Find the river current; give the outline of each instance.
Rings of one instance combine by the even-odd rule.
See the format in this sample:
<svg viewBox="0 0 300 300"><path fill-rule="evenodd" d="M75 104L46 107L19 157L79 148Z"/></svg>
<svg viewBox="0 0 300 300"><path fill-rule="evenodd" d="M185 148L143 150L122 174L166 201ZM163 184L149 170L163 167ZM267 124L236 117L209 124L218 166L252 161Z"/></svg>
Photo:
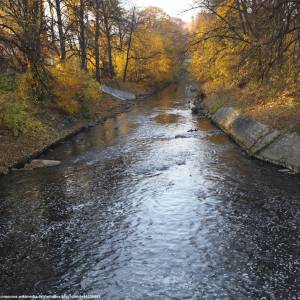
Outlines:
<svg viewBox="0 0 300 300"><path fill-rule="evenodd" d="M31 171L17 171L0 178L0 295L85 295L97 295L102 299L300 299L300 177L279 173L277 167L250 158L207 119L200 116L192 116L182 89L176 86L172 86L162 92L135 105L131 112L124 113L63 143L42 158L62 160L62 166ZM188 132L191 128L199 131Z"/></svg>

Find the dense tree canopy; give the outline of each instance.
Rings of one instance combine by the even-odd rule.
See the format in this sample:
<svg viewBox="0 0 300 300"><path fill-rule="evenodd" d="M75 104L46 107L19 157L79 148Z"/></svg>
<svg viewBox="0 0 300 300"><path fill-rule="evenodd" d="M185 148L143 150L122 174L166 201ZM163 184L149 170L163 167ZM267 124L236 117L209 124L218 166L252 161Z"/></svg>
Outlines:
<svg viewBox="0 0 300 300"><path fill-rule="evenodd" d="M300 58L299 54L300 38L300 2L295 0L258 0L254 1L244 0L224 0L216 1L207 0L198 2L198 6L201 10L195 25L195 33L192 41L193 49L193 72L198 79L211 79L221 81L225 84L231 84L244 85L249 82L268 83L280 88L299 82Z"/></svg>
<svg viewBox="0 0 300 300"><path fill-rule="evenodd" d="M89 118L95 111L95 105L101 101L100 83L120 84L127 81L126 86L145 88L176 77L180 67L186 45L185 34L182 24L159 9L152 7L144 9L127 6L119 0L0 0L0 129L10 129L24 132L29 128L41 127L49 121L39 119L44 112L53 112L78 118Z"/></svg>
<svg viewBox="0 0 300 300"><path fill-rule="evenodd" d="M183 43L176 42L183 38L182 28L179 23L157 8L149 8L141 11L134 8L127 10L121 6L120 0L29 0L25 1L11 0L1 0L0 21L0 53L2 62L8 62L10 67L20 71L30 70L34 74L47 67L69 59L73 57L77 57L82 70L92 73L99 82L101 78L112 78L122 75L136 81L152 80L158 81L172 74L170 62L174 57L178 56L183 49ZM149 70L156 63L159 67L154 70ZM126 75L121 74L124 70L126 65Z"/></svg>

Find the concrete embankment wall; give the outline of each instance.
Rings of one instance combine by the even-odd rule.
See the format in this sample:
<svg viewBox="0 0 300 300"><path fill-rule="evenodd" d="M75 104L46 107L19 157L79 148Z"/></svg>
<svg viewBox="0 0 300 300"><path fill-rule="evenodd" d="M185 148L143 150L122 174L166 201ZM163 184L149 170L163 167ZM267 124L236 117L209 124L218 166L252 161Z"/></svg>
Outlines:
<svg viewBox="0 0 300 300"><path fill-rule="evenodd" d="M253 157L290 169L297 173L300 173L300 135L296 133L291 133L275 129L244 115L237 110L231 107L221 107L214 114L210 114L204 106L203 108L203 103L198 102L197 105L204 109L215 124L218 126Z"/></svg>

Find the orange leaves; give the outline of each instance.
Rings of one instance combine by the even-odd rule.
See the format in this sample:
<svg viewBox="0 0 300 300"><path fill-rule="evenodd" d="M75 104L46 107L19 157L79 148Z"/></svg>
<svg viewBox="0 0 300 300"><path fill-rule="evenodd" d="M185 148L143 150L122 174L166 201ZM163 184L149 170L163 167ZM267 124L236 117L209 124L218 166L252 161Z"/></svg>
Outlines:
<svg viewBox="0 0 300 300"><path fill-rule="evenodd" d="M58 108L65 113L70 114L78 114L83 106L90 108L99 100L100 96L99 86L97 82L91 78L84 71L80 70L77 60L71 60L59 64L51 70L54 77L57 83L53 90L56 97L55 102Z"/></svg>

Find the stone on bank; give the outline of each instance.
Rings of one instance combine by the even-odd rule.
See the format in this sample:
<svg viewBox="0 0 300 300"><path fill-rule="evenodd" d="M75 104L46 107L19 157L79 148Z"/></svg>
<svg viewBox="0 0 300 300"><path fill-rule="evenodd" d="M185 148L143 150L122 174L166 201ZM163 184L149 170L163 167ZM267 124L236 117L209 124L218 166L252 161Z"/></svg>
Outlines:
<svg viewBox="0 0 300 300"><path fill-rule="evenodd" d="M24 169L30 170L33 169L41 168L52 167L57 166L61 164L61 161L54 160L50 160L34 159L29 163L25 165Z"/></svg>

